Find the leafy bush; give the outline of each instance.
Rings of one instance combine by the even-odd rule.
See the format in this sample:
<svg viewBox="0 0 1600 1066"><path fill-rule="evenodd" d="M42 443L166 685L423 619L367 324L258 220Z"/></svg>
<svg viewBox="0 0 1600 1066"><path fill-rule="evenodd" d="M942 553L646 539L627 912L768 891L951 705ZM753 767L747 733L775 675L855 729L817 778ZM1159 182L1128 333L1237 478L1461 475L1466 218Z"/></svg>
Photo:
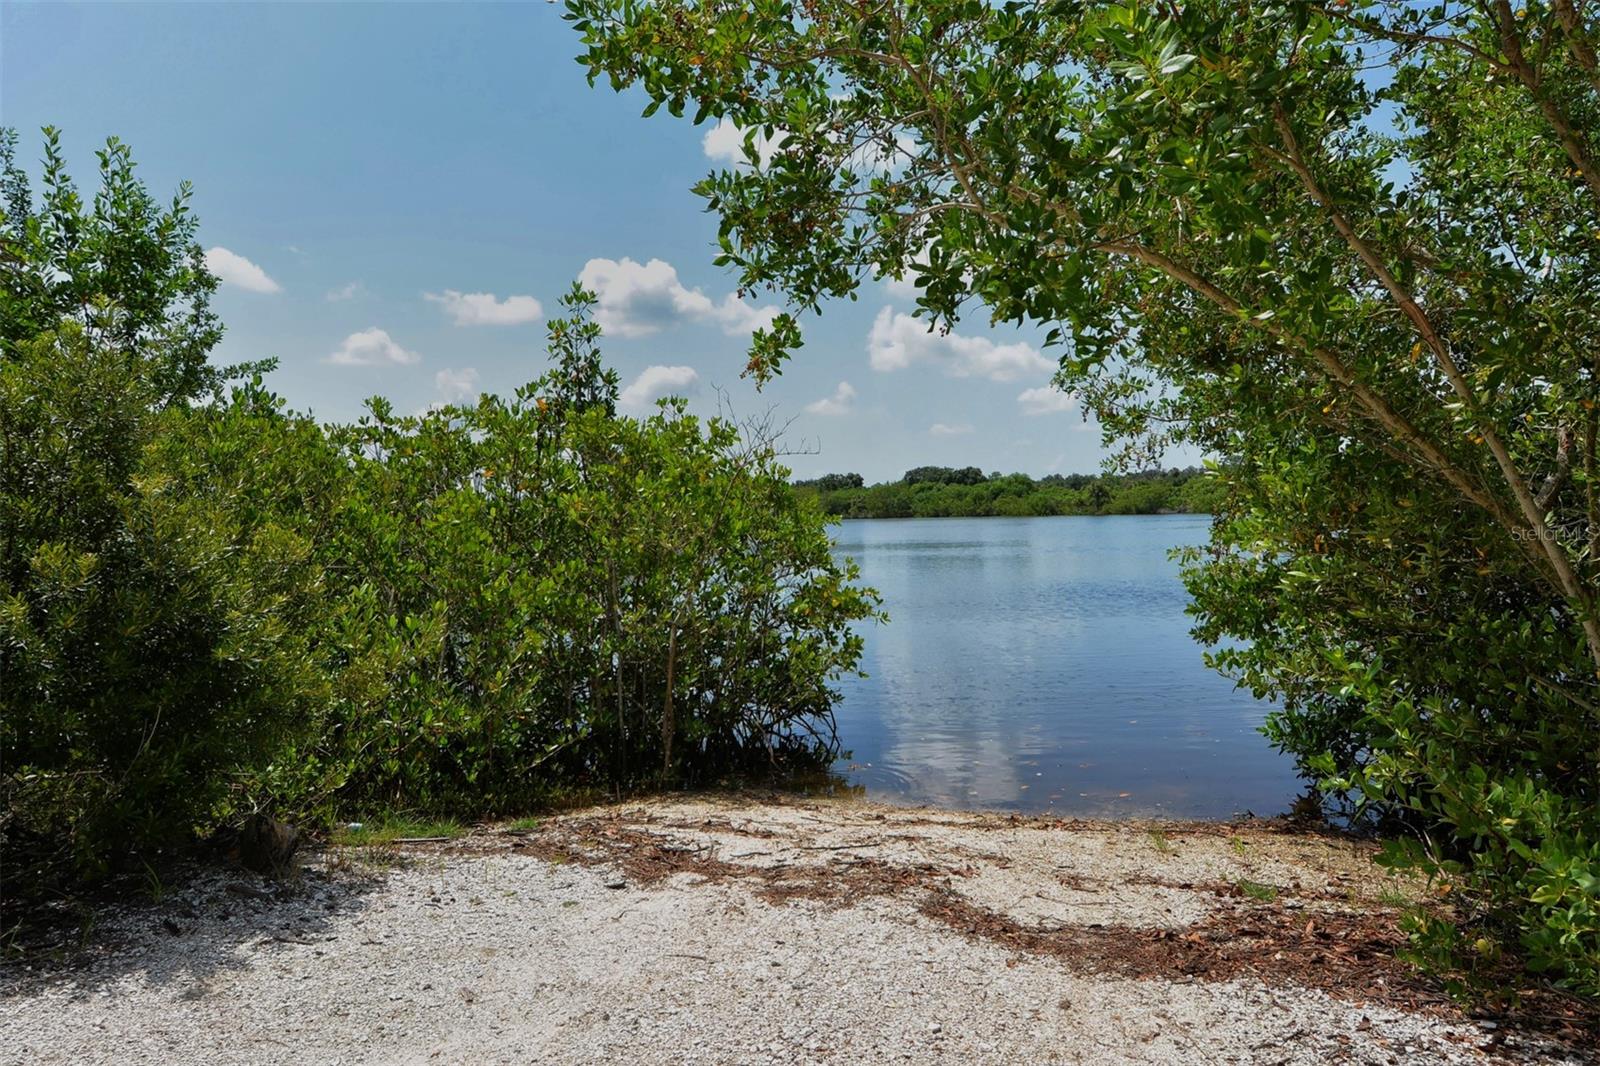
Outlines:
<svg viewBox="0 0 1600 1066"><path fill-rule="evenodd" d="M514 395L402 418L380 399L356 425L327 427L290 411L260 383L263 365L218 371L203 356L218 334L206 305L212 288L181 201L165 214L152 205L120 144L102 154L102 191L87 212L61 170L53 134L48 138L45 209L35 211L2 136L7 203L1 222L6 320L0 366L0 844L5 849L8 903L144 861L261 806L308 816L359 803L479 814L528 803L560 790L690 783L788 760L819 763L836 754L831 681L856 666L862 642L851 625L876 614L876 599L831 552L822 512L792 492L772 441L759 429L691 417L677 400L642 421L616 415L617 376L602 365L590 294L573 290L570 316L550 325L554 370Z"/></svg>
<svg viewBox="0 0 1600 1066"><path fill-rule="evenodd" d="M181 404L215 390L228 374L208 363L209 353L223 333L209 303L218 281L205 269L203 252L194 238L198 222L188 209L189 187L181 185L170 206L163 208L137 178L129 147L112 137L98 154L100 189L86 206L67 173L56 130L45 128L43 188L36 205L26 175L15 162L16 131L0 127L0 281L0 353L6 353L71 319L92 330L98 342L141 354L155 405Z"/></svg>
<svg viewBox="0 0 1600 1066"><path fill-rule="evenodd" d="M1228 641L1213 660L1259 694L1282 701L1268 723L1269 736L1335 792L1346 792L1402 833L1386 850L1383 862L1425 871L1457 909L1455 926L1435 917L1417 926L1419 957L1468 989L1510 950L1535 969L1562 975L1572 988L1600 995L1600 850L1594 708L1560 682L1587 669L1582 636L1513 576L1512 547L1477 533L1474 520L1388 468L1385 460L1345 445L1322 454L1303 447L1284 465L1263 454L1249 476L1236 479L1211 552L1193 556L1188 576L1205 639ZM1417 511L1432 515L1431 527L1414 524Z"/></svg>
<svg viewBox="0 0 1600 1066"><path fill-rule="evenodd" d="M903 483L910 485L925 483L960 485L975 485L986 481L984 473L978 467L953 468L933 466L922 466L907 471L902 478Z"/></svg>
<svg viewBox="0 0 1600 1066"><path fill-rule="evenodd" d="M66 322L59 331L16 346L0 365L0 701L0 748L4 753L3 801L8 873L32 891L69 877L93 877L139 853L147 858L226 814L246 776L323 703L325 687L307 636L323 587L307 541L279 525L254 521L228 488L212 484L201 492L163 465L154 444L187 416L182 408L159 410L159 376L125 350L90 340L82 326Z"/></svg>
<svg viewBox="0 0 1600 1066"><path fill-rule="evenodd" d="M835 473L830 473L814 479L799 480L794 483L796 487L814 489L820 491L831 491L841 489L861 488L864 484L864 480L860 474L854 473L839 474Z"/></svg>
<svg viewBox="0 0 1600 1066"><path fill-rule="evenodd" d="M128 149L113 139L100 154L100 189L86 206L65 173L56 133L46 129L43 195L37 205L14 157L16 134L0 129L0 656L0 819L11 896L45 891L66 879L90 877L173 844L225 814L241 793L244 777L322 700L323 685L305 629L321 581L305 540L240 508L232 486L196 487L155 450L185 424L192 403L214 395L225 375L205 360L221 332L208 303L217 283L205 270L185 189L163 209L136 179Z"/></svg>
<svg viewBox="0 0 1600 1066"><path fill-rule="evenodd" d="M351 489L320 540L351 620L342 640L366 681L338 702L299 761L333 773L325 782L343 800L504 810L563 787L610 787L698 781L783 758L824 761L836 751L829 679L855 667L861 643L849 624L873 613L874 597L853 585L854 566L834 560L819 513L793 496L770 443L719 420L701 422L675 402L644 421L615 416L616 377L600 368L588 294L569 297L573 316L550 327L558 367L508 400L487 396L477 404L400 418L379 401L359 424L337 429L330 439L351 471Z"/></svg>

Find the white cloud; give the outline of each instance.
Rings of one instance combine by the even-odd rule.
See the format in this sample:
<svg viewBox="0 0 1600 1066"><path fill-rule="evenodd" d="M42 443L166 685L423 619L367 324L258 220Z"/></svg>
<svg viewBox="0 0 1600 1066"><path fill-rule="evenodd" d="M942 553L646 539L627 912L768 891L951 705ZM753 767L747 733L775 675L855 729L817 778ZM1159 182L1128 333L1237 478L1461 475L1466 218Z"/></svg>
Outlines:
<svg viewBox="0 0 1600 1066"><path fill-rule="evenodd" d="M846 161L851 170L858 173L862 172L891 174L902 169L916 153L916 142L904 134L895 136L893 148L885 149L882 144L875 142L857 147Z"/></svg>
<svg viewBox="0 0 1600 1066"><path fill-rule="evenodd" d="M882 282L885 289L890 295L908 301L915 301L923 292L915 285L916 275L909 268L901 279L885 277Z"/></svg>
<svg viewBox="0 0 1600 1066"><path fill-rule="evenodd" d="M1048 375L1056 368L1031 346L1020 342L1000 344L986 338L930 331L926 323L912 316L895 312L887 306L880 311L869 334L868 351L873 369L883 372L904 369L922 361L941 365L949 377L982 377L1001 382Z"/></svg>
<svg viewBox="0 0 1600 1066"><path fill-rule="evenodd" d="M619 398L622 407L637 410L647 409L664 396L685 395L694 392L700 377L693 367L653 365L646 368L626 387L621 392Z"/></svg>
<svg viewBox="0 0 1600 1066"><path fill-rule="evenodd" d="M531 295L511 295L500 301L493 293L462 293L455 290L446 290L442 293L424 293L426 301L440 304L458 326L488 325L493 326L525 324L539 320L542 316L542 305Z"/></svg>
<svg viewBox="0 0 1600 1066"><path fill-rule="evenodd" d="M727 119L720 119L702 137L703 152L709 159L735 164L747 164L744 148L745 131ZM780 132L770 139L759 133L756 137L756 147L760 166L765 167L780 148L785 138L784 134Z"/></svg>
<svg viewBox="0 0 1600 1066"><path fill-rule="evenodd" d="M657 332L666 325L683 320L716 322L729 335L738 336L769 325L778 312L774 308L755 308L731 293L716 302L699 290L683 286L673 266L657 258L642 264L626 257L619 261L602 258L589 259L580 274L580 283L597 295L596 322L610 335L618 337L641 337Z"/></svg>
<svg viewBox="0 0 1600 1066"><path fill-rule="evenodd" d="M729 293L712 309L711 316L729 336L749 335L758 329L769 327L780 312L775 307L757 308L747 303L735 294Z"/></svg>
<svg viewBox="0 0 1600 1066"><path fill-rule="evenodd" d="M218 245L208 250L205 255L205 265L222 283L258 293L278 293L282 287L260 267L248 259Z"/></svg>
<svg viewBox="0 0 1600 1066"><path fill-rule="evenodd" d="M352 281L344 285L326 292L325 299L329 302L341 302L350 300L365 294L365 286L359 281Z"/></svg>
<svg viewBox="0 0 1600 1066"><path fill-rule="evenodd" d="M840 381L832 396L824 397L806 405L805 410L811 414L834 417L846 415L853 410L853 402L857 394L855 388L846 381Z"/></svg>
<svg viewBox="0 0 1600 1066"><path fill-rule="evenodd" d="M410 365L420 362L421 358L417 353L405 349L393 340L386 331L376 327L350 334L337 350L327 357L327 361L334 364L351 366Z"/></svg>
<svg viewBox="0 0 1600 1066"><path fill-rule="evenodd" d="M935 436L956 436L974 433L974 427L967 423L953 424L935 423L929 427L929 434Z"/></svg>
<svg viewBox="0 0 1600 1066"><path fill-rule="evenodd" d="M435 384L437 392L447 402L457 402L475 399L480 394L478 370L469 367L458 370L448 368L438 371L435 375Z"/></svg>
<svg viewBox="0 0 1600 1066"><path fill-rule="evenodd" d="M1039 416L1063 413L1070 411L1076 406L1075 396L1050 385L1025 390L1018 395L1017 400L1022 409L1023 414L1030 416Z"/></svg>
<svg viewBox="0 0 1600 1066"><path fill-rule="evenodd" d="M860 173L891 172L900 168L916 150L916 142L907 135L900 134L895 137L893 149L886 150L878 143L860 144L843 161L853 172ZM703 152L710 159L736 166L750 166L744 147L747 130L726 119L719 119L702 137ZM771 138L757 131L754 144L758 168L765 169L783 147L788 133L777 128Z"/></svg>

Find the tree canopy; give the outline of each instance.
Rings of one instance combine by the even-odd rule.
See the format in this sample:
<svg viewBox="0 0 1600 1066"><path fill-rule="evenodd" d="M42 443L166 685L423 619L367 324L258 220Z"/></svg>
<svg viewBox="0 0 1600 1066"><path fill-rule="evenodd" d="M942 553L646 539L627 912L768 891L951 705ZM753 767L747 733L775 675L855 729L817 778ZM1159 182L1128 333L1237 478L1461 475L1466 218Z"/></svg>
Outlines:
<svg viewBox="0 0 1600 1066"><path fill-rule="evenodd" d="M1225 643L1217 661L1259 692L1283 700L1273 734L1329 782L1430 829L1409 859L1468 889L1534 963L1600 990L1600 614L1600 515L1597 257L1600 253L1600 21L1586 3L1417 4L1384 0L1169 4L942 0L568 1L591 78L643 89L650 106L743 129L746 160L696 187L721 220L721 261L803 314L876 278L913 278L930 329L974 313L1044 329L1061 354L1060 386L1079 392L1124 460L1141 466L1177 441L1227 457L1229 496L1209 550L1191 559L1201 634ZM776 374L798 337L798 319L781 320L752 348L752 373ZM1417 931L1436 947L1456 934L1441 927Z"/></svg>
<svg viewBox="0 0 1600 1066"><path fill-rule="evenodd" d="M98 153L100 186L87 205L66 169L57 130L45 128L41 197L34 199L26 173L16 161L17 131L0 128L0 357L15 356L20 346L65 320L75 321L97 339L122 350L125 358L146 361L159 403L184 402L214 391L227 376L207 361L222 334L222 327L209 305L218 283L205 267L204 254L195 237L198 221L189 209L190 189L184 184L164 207L138 179L129 146L112 137Z"/></svg>

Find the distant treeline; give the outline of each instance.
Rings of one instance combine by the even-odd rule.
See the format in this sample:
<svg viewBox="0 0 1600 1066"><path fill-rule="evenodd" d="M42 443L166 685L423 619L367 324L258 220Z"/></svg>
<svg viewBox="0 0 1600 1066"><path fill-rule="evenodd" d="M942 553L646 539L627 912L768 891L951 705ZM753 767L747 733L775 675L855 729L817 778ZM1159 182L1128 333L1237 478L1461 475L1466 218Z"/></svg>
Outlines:
<svg viewBox="0 0 1600 1066"><path fill-rule="evenodd" d="M1053 474L1037 480L1023 473L986 474L977 467L956 468L925 466L908 470L900 480L867 486L859 473L834 474L793 482L798 492L815 495L825 513L846 518L868 518L1212 513L1220 495L1221 485L1198 468L1145 471L1128 475Z"/></svg>

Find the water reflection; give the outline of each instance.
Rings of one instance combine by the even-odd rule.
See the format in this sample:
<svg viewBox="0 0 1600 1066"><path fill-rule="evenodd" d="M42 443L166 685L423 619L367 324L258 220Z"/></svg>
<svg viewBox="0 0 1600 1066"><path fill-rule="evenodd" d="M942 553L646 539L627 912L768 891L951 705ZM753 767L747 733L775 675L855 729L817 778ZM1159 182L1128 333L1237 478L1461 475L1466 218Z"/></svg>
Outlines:
<svg viewBox="0 0 1600 1066"><path fill-rule="evenodd" d="M1091 518L876 520L845 522L834 531L840 550L858 559L866 582L881 590L892 622L865 628L867 679L847 679L838 721L848 756L834 768L844 781L877 798L950 806L1094 814L1224 817L1247 811L1268 815L1285 809L1299 788L1292 766L1255 731L1266 708L1205 667L1183 611L1188 601L1168 549L1205 540L1208 520L1202 516Z"/></svg>

